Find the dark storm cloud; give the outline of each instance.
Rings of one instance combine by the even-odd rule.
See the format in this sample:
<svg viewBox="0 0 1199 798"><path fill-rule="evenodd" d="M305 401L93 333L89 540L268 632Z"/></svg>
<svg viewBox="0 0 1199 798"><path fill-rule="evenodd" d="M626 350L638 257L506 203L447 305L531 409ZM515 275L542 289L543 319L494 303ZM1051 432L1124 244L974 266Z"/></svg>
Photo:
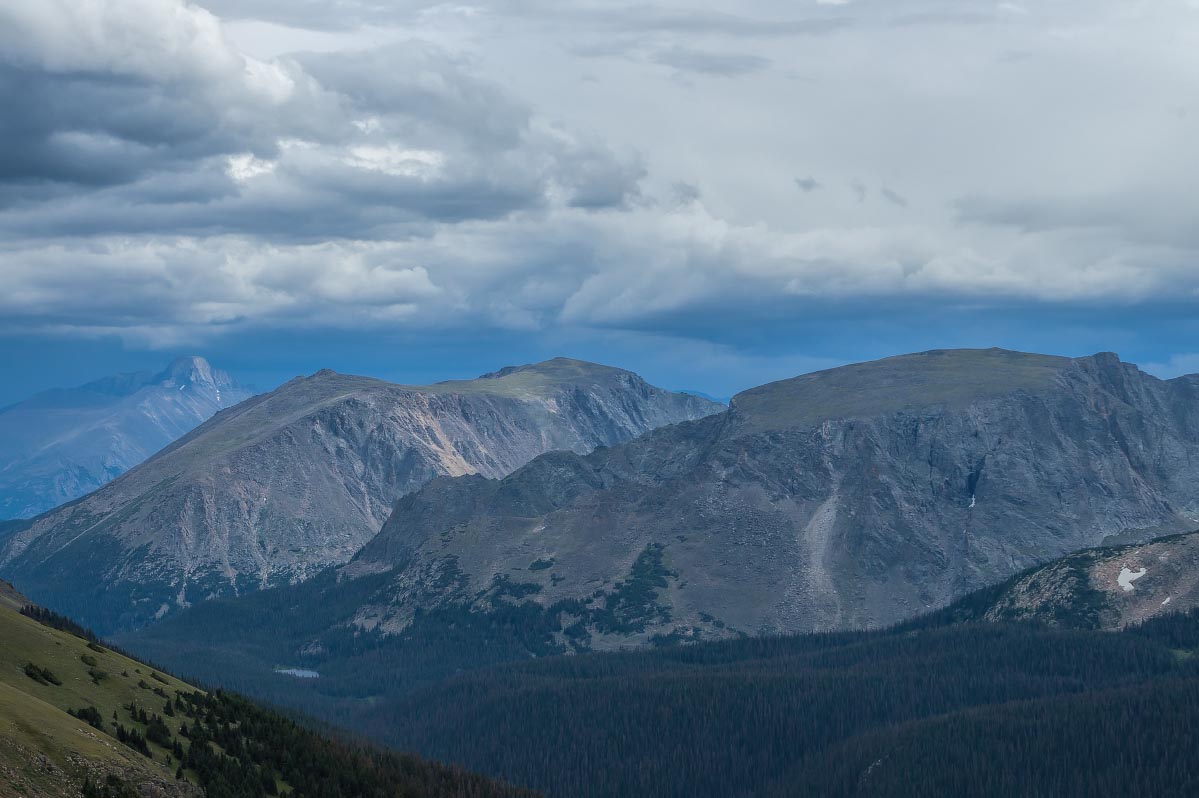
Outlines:
<svg viewBox="0 0 1199 798"><path fill-rule="evenodd" d="M0 181L25 183L56 182L96 187L130 182L154 171L177 169L199 159L219 153L254 149L267 154L272 148L268 138L257 134L253 124L224 124L222 110L183 87L166 86L143 77L98 73L50 73L31 66L0 63L0 104L5 110L0 116Z"/></svg>
<svg viewBox="0 0 1199 798"><path fill-rule="evenodd" d="M0 102L10 112L0 115L0 228L13 236L133 234L206 235L244 234L269 239L380 238L430 234L432 224L492 219L551 205L551 193L570 206L591 209L621 207L637 193L644 170L638 161L618 158L602 144L532 123L531 110L493 83L474 76L466 63L427 43L410 42L364 52L302 56L270 64L248 60L223 42L213 20L196 12L146 21L166 28L145 50L128 35L72 42L13 6L11 24L32 27L24 51L6 49L0 57ZM102 20L115 29L138 21L115 14Z"/></svg>

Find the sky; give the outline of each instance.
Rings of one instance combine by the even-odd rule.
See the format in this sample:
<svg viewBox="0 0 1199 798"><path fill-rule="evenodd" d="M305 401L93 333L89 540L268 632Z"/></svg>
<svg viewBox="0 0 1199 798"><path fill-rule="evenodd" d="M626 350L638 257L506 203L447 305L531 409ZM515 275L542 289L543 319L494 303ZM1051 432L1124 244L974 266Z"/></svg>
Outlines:
<svg viewBox="0 0 1199 798"><path fill-rule="evenodd" d="M1195 0L644 0L500 0L486 4L361 0L5 0L0 13L0 404L118 371L161 367L174 355L199 353L260 390L325 367L413 383L468 376L559 354L624 366L660 385L723 397L757 384L843 363L932 348L997 346L1072 356L1112 350L1163 378L1199 370L1199 157L1199 3Z"/></svg>

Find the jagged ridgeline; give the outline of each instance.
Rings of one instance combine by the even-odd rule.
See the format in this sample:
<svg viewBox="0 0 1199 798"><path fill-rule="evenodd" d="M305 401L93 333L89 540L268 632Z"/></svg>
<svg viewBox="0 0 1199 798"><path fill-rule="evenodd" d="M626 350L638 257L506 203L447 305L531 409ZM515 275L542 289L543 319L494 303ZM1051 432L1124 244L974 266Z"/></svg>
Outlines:
<svg viewBox="0 0 1199 798"><path fill-rule="evenodd" d="M558 358L537 365L508 368L473 380L408 387L324 370L223 411L146 462L92 494L33 520L0 539L0 570L37 601L72 616L105 634L139 626L215 596L242 594L268 586L302 581L327 566L345 563L382 526L396 500L436 476L477 474L498 479L550 449L581 453L625 441L651 429L723 410L723 406L697 397L656 389L628 371Z"/></svg>
<svg viewBox="0 0 1199 798"><path fill-rule="evenodd" d="M287 718L227 692L205 692L150 666L127 657L90 637L71 634L81 629L67 618L37 608L14 609L23 597L0 584L0 761L0 795L54 798L137 798L148 795L188 798L259 798L267 796L326 798L413 796L513 796L526 794L481 777L409 756L323 737Z"/></svg>

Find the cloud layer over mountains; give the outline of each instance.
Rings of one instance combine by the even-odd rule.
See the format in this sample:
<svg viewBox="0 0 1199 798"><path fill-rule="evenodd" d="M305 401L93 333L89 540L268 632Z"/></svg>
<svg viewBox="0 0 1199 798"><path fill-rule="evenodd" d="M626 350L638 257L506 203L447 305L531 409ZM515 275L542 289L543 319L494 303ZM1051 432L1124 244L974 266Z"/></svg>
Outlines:
<svg viewBox="0 0 1199 798"><path fill-rule="evenodd" d="M1199 10L1194 3L905 1L567 3L515 0L478 6L422 2L211 0L203 7L174 0L9 0L0 14L0 282L1 332L105 335L162 346L247 328L388 328L531 331L596 328L721 341L698 321L717 311L732 325L760 320L763 305L785 318L829 301L880 305L930 299L956 306L1145 306L1192 301L1199 288L1199 244L1188 197L1197 181Z"/></svg>

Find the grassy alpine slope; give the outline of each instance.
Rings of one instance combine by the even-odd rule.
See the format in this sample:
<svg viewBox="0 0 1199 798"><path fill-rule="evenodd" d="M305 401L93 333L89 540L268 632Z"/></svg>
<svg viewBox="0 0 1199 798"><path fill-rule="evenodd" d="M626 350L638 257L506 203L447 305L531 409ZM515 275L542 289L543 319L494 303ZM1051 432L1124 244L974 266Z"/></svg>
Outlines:
<svg viewBox="0 0 1199 798"><path fill-rule="evenodd" d="M319 798L406 796L496 796L520 794L486 779L403 755L332 741L239 697L219 692L209 694L97 643L42 623L18 611L19 593L0 589L0 776L0 795L87 798L122 798L144 794L222 798L255 798L278 795ZM65 618L46 618L61 625Z"/></svg>
<svg viewBox="0 0 1199 798"><path fill-rule="evenodd" d="M15 610L16 594L8 591L0 601L0 726L0 795L78 796L83 780L90 772L99 782L112 773L133 784L157 783L169 795L200 794L188 784L176 784L174 769L167 765L168 751L156 744L149 744L152 758L118 742L116 738L67 713L94 706L108 726L114 717L128 726L134 725L127 708L132 704L160 709L166 700L153 692L155 687L168 695L194 692L196 688L110 650L73 635L43 625ZM28 665L50 672L55 680L34 678L25 672Z"/></svg>

